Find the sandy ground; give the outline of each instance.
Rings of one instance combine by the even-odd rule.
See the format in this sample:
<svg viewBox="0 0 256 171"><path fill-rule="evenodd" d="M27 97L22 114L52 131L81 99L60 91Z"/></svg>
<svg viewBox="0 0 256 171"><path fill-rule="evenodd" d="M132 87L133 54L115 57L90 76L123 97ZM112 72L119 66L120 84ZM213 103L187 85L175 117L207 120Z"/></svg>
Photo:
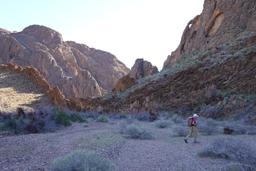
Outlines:
<svg viewBox="0 0 256 171"><path fill-rule="evenodd" d="M74 124L70 127L58 131L53 133L35 134L6 137L0 138L0 171L38 171L49 170L52 162L56 158L64 155L78 149L97 151L101 155L114 163L116 171L195 171L200 170L215 171L219 170L225 165L232 162L227 160L203 158L198 157L196 153L216 138L225 135L205 136L200 136L200 143L195 144L193 143L185 144L182 137L173 137L171 134L171 128L160 129L155 127L154 123L144 122L137 122L135 123L143 126L152 132L155 138L151 140L136 140L124 138L121 134L118 133L119 125L123 120L113 120L108 123L99 123L92 121L87 124ZM256 136L237 135L235 137L244 141L250 142L254 144Z"/></svg>

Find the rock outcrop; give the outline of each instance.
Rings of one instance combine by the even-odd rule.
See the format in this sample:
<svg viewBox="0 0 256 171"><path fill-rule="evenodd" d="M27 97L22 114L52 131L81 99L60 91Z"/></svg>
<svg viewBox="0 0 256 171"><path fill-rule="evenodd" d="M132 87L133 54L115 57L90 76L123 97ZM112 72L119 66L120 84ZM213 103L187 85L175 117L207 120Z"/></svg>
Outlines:
<svg viewBox="0 0 256 171"><path fill-rule="evenodd" d="M145 77L151 75L158 73L158 71L157 67L152 65L150 62L146 61L143 59L136 59L135 63L131 69L130 73L129 71L129 75L132 79L133 78L137 80Z"/></svg>
<svg viewBox="0 0 256 171"><path fill-rule="evenodd" d="M132 68L128 75L125 76L118 80L118 81L113 89L113 92L120 92L124 91L132 86L136 83L136 81L147 76L149 76L158 73L158 71L157 67L152 65L150 62L146 61L143 59L136 59L135 63Z"/></svg>
<svg viewBox="0 0 256 171"><path fill-rule="evenodd" d="M36 68L40 73L49 83L53 87L58 87L65 96L69 98L81 98L102 96L107 91L112 90L116 81L128 73L129 69L114 56L112 54L102 51L87 47L86 45L80 44L73 42L64 42L60 33L43 26L33 25L26 28L22 32L13 33L7 32L9 31L0 30L0 64L14 63L23 67L30 66Z"/></svg>
<svg viewBox="0 0 256 171"><path fill-rule="evenodd" d="M180 44L176 50L168 57L164 64L164 68L168 67L179 60L183 56L191 54L193 52L204 51L211 48L216 47L221 44L225 43L240 36L241 33L246 32L255 32L256 28L256 5L255 0L205 0L203 10L201 14L197 16L188 23L183 33Z"/></svg>
<svg viewBox="0 0 256 171"><path fill-rule="evenodd" d="M43 77L38 70L32 67L23 67L13 64L0 64L0 69L10 70L10 71L21 74L25 75L26 77L36 85L37 85L40 90L45 94L46 94L51 102L52 103L56 105L62 106L66 106L68 101L60 91L57 87L51 87L49 84Z"/></svg>
<svg viewBox="0 0 256 171"><path fill-rule="evenodd" d="M126 90L132 86L136 83L136 80L128 75L127 75L123 77L119 80L118 81L112 91L115 92L122 92Z"/></svg>

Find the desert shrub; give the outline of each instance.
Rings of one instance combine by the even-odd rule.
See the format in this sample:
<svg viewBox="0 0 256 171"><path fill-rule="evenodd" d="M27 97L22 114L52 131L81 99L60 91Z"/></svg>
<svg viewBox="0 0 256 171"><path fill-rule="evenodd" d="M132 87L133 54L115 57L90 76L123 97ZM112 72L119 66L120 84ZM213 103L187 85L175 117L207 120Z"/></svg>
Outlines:
<svg viewBox="0 0 256 171"><path fill-rule="evenodd" d="M201 133L206 135L210 135L214 134L219 133L219 128L218 121L214 121L214 120L210 118L208 119L199 118L198 123L198 128Z"/></svg>
<svg viewBox="0 0 256 171"><path fill-rule="evenodd" d="M129 124L131 125L123 125L120 130L120 133L125 135L126 138L137 139L153 139L153 137L152 133L148 131L143 128L133 124Z"/></svg>
<svg viewBox="0 0 256 171"><path fill-rule="evenodd" d="M176 114L171 117L173 118L171 118L174 123L179 124L186 122L185 121L182 117Z"/></svg>
<svg viewBox="0 0 256 171"><path fill-rule="evenodd" d="M103 158L96 154L97 153L91 152L80 151L76 151L63 157L58 158L54 160L52 166L51 171L109 171L113 170L113 165L110 161Z"/></svg>
<svg viewBox="0 0 256 171"><path fill-rule="evenodd" d="M248 165L237 163L231 163L233 164L229 164L221 168L220 171L255 171L254 167L250 165Z"/></svg>
<svg viewBox="0 0 256 171"><path fill-rule="evenodd" d="M155 125L157 128L167 128L169 126L169 122L167 121L160 120L156 122Z"/></svg>
<svg viewBox="0 0 256 171"><path fill-rule="evenodd" d="M150 116L148 112L142 112L140 113L139 113L132 115L132 117L140 121L149 121L149 118Z"/></svg>
<svg viewBox="0 0 256 171"><path fill-rule="evenodd" d="M107 116L103 115L99 115L96 119L97 122L108 122L109 121Z"/></svg>
<svg viewBox="0 0 256 171"><path fill-rule="evenodd" d="M81 114L77 113L73 113L70 111L65 111L61 109L60 109L56 108L58 109L54 109L54 114L52 115L52 119L54 120L56 124L58 124L66 126L69 126L73 123L71 122L78 122L82 123L87 122L87 120L85 116Z"/></svg>
<svg viewBox="0 0 256 171"><path fill-rule="evenodd" d="M18 134L31 133L37 133L43 129L45 125L44 121L39 120L34 117L34 113L30 113L31 115L26 114L24 113L23 115L11 114L8 115L0 118L0 131L6 131L10 133Z"/></svg>
<svg viewBox="0 0 256 171"><path fill-rule="evenodd" d="M175 136L179 136L177 137L182 136L186 136L188 133L188 128L185 126L181 126L177 125L172 128L173 132L172 131L173 134L171 135Z"/></svg>
<svg viewBox="0 0 256 171"><path fill-rule="evenodd" d="M127 119L128 117L128 115L126 114L113 114L109 116L111 117L109 118L114 119L118 119L116 120L123 119Z"/></svg>
<svg viewBox="0 0 256 171"><path fill-rule="evenodd" d="M254 126L248 125L244 125L246 124L239 122L241 121L228 121L230 122L225 122L224 125L225 128L228 128L233 130L233 133L232 134L240 135L242 134L255 135L256 133L256 127Z"/></svg>
<svg viewBox="0 0 256 171"><path fill-rule="evenodd" d="M76 113L70 115L70 119L72 122L76 122L83 123L88 122L86 118L81 116L82 115L80 115Z"/></svg>
<svg viewBox="0 0 256 171"><path fill-rule="evenodd" d="M12 116L5 118L5 119L2 124L2 130L14 132L16 134L22 133L25 129L26 127L30 122L30 120L24 117L17 117Z"/></svg>
<svg viewBox="0 0 256 171"><path fill-rule="evenodd" d="M54 116L53 114L53 119L56 123L57 124L63 125L66 126L70 126L71 124L70 116L62 110L58 109L56 109Z"/></svg>
<svg viewBox="0 0 256 171"><path fill-rule="evenodd" d="M218 158L227 159L239 162L243 164L246 164L256 166L256 149L252 147L248 144L237 139L228 137L229 138L219 138L217 139L198 153L200 157L207 157Z"/></svg>
<svg viewBox="0 0 256 171"><path fill-rule="evenodd" d="M167 120L171 118L172 116L176 114L177 113L175 113L172 111L159 111L159 115L164 119Z"/></svg>

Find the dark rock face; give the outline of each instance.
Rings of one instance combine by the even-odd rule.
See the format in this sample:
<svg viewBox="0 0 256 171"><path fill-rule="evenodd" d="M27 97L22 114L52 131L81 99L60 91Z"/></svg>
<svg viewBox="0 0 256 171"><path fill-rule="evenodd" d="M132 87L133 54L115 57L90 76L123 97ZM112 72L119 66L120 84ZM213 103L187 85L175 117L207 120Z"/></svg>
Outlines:
<svg viewBox="0 0 256 171"><path fill-rule="evenodd" d="M76 98L95 97L103 95L106 91L110 91L118 80L129 72L129 69L114 56L110 53L90 48L85 45L72 42L64 42L60 33L46 27L37 25L33 25L26 28L22 32L12 33L4 30L0 30L0 63L4 64L9 63L14 63L23 67L28 66L36 68L40 73L49 83L53 87L58 87L65 96L69 98Z"/></svg>
<svg viewBox="0 0 256 171"><path fill-rule="evenodd" d="M172 64L178 61L183 56L191 53L192 52L206 50L210 48L216 47L220 44L222 44L238 37L240 33L247 32L256 32L256 4L255 0L205 0L203 10L201 14L197 16L188 23L183 33L180 44L176 50L168 57L164 64L164 68L168 67Z"/></svg>
<svg viewBox="0 0 256 171"><path fill-rule="evenodd" d="M152 65L150 62L146 61L143 59L137 59L131 70L128 75L125 76L118 80L118 81L114 87L112 91L115 92L122 92L126 90L136 84L137 80L138 80L147 76L152 75L158 73L158 71L157 67Z"/></svg>
<svg viewBox="0 0 256 171"><path fill-rule="evenodd" d="M151 75L154 75L152 74L158 73L158 71L157 67L152 65L150 62L146 61L143 59L137 59L135 62L135 63L132 68L129 74L129 76L137 80L138 79Z"/></svg>

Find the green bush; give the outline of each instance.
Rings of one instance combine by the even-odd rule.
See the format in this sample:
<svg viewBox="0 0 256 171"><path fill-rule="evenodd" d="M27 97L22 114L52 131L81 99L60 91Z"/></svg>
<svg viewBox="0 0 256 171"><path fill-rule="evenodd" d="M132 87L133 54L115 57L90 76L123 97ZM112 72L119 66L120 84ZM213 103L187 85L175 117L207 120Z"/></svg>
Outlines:
<svg viewBox="0 0 256 171"><path fill-rule="evenodd" d="M80 115L75 113L76 114L71 114L70 116L70 120L73 122L86 123L88 122L86 118L81 116Z"/></svg>
<svg viewBox="0 0 256 171"><path fill-rule="evenodd" d="M51 171L109 171L113 170L113 165L110 161L103 158L93 152L80 151L76 151L63 157L57 158L59 159L54 160L52 166Z"/></svg>
<svg viewBox="0 0 256 171"><path fill-rule="evenodd" d="M0 129L2 131L7 131L12 132L16 134L24 133L26 132L26 128L30 125L32 121L28 118L22 117L23 116L19 117L13 115L13 116L6 117L5 119L1 120Z"/></svg>
<svg viewBox="0 0 256 171"><path fill-rule="evenodd" d="M137 126L133 124L129 125L121 127L120 133L125 135L126 138L137 139L153 139L153 136L151 132L145 130L144 128Z"/></svg>
<svg viewBox="0 0 256 171"><path fill-rule="evenodd" d="M103 115L99 115L96 119L97 122L108 122L108 117Z"/></svg>
<svg viewBox="0 0 256 171"><path fill-rule="evenodd" d="M70 126L71 124L70 116L63 111L58 109L55 111L54 117L53 115L53 118L56 124L58 124L66 126Z"/></svg>

